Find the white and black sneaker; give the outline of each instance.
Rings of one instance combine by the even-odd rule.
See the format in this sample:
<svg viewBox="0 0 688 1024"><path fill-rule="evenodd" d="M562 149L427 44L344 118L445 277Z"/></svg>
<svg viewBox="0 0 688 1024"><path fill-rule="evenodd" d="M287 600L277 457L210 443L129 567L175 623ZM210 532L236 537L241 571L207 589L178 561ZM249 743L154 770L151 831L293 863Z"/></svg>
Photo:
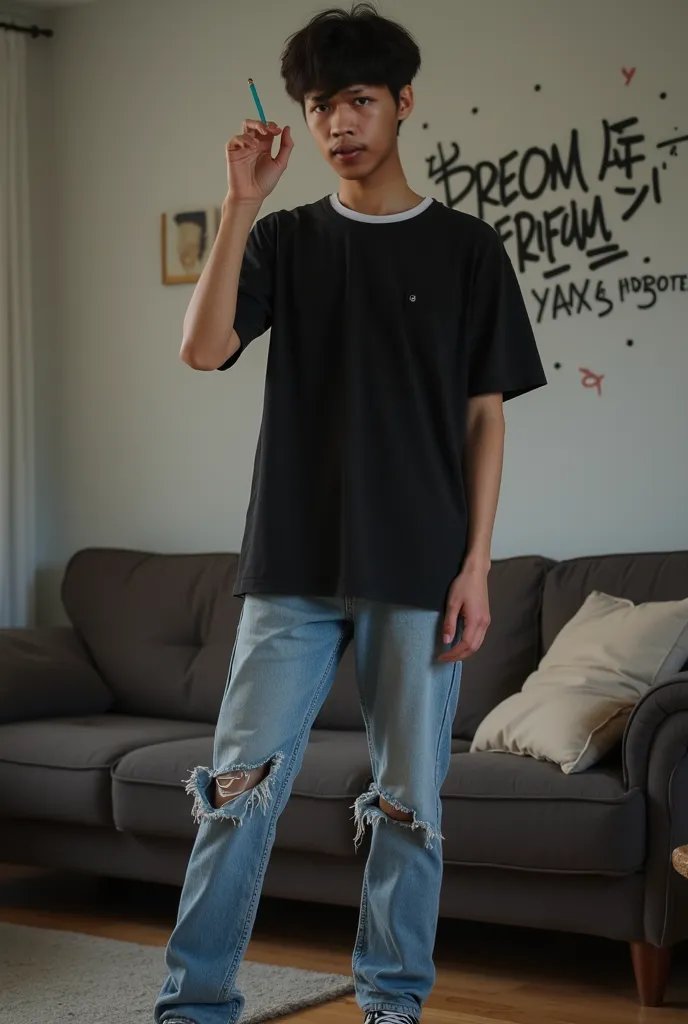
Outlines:
<svg viewBox="0 0 688 1024"><path fill-rule="evenodd" d="M368 1011L365 1016L364 1024L419 1024L419 1017L413 1014L393 1011L380 1010L376 1011Z"/></svg>

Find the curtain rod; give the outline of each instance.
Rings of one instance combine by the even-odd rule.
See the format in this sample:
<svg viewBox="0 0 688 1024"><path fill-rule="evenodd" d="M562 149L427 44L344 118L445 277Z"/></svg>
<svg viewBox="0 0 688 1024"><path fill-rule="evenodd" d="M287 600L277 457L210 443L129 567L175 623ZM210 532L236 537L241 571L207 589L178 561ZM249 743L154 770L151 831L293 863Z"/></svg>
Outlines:
<svg viewBox="0 0 688 1024"><path fill-rule="evenodd" d="M20 25L10 22L0 21L0 29L7 31L11 31L28 34L34 39L40 36L47 37L52 37L54 34L53 30L41 28L36 25L26 26Z"/></svg>

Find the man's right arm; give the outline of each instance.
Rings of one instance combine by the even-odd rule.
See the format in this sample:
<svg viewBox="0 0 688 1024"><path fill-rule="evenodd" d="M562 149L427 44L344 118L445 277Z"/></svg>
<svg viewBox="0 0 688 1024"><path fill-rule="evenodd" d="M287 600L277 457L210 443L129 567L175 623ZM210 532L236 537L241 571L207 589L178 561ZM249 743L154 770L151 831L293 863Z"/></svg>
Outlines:
<svg viewBox="0 0 688 1024"><path fill-rule="evenodd" d="M242 134L233 137L226 146L228 182L228 193L223 205L221 222L215 243L194 292L185 317L180 359L196 370L216 370L240 349L241 342L234 328L240 276L245 250L251 229L264 200L274 188L287 166L293 144L289 128L281 129L272 122L268 125L253 120L244 122ZM281 134L279 150L273 158L271 151L274 139Z"/></svg>
<svg viewBox="0 0 688 1024"><path fill-rule="evenodd" d="M215 370L240 349L240 340L234 328L240 272L248 237L261 205L233 201L228 197L223 205L221 222L214 246L196 287L184 320L183 341L179 358L195 370Z"/></svg>

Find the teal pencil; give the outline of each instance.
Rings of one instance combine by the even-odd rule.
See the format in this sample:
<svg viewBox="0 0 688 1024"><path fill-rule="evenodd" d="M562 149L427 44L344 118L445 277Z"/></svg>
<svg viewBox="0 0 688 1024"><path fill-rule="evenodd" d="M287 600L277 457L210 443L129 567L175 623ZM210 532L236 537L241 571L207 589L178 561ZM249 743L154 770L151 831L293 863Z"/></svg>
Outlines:
<svg viewBox="0 0 688 1024"><path fill-rule="evenodd" d="M265 124L267 124L267 120L260 100L254 83L252 78L248 78L248 83L261 121Z"/></svg>

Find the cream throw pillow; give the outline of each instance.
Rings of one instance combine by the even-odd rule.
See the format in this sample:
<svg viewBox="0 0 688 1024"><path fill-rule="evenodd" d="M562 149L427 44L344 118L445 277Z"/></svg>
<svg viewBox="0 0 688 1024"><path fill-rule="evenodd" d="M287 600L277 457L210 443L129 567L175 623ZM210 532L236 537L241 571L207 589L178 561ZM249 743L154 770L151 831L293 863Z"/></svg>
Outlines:
<svg viewBox="0 0 688 1024"><path fill-rule="evenodd" d="M621 738L630 711L648 689L681 669L688 659L688 600L638 604L596 591L591 593L576 615L562 629L534 672L528 677L521 691L498 704L479 725L470 751L503 751L554 761L567 773L581 772L598 761Z"/></svg>

